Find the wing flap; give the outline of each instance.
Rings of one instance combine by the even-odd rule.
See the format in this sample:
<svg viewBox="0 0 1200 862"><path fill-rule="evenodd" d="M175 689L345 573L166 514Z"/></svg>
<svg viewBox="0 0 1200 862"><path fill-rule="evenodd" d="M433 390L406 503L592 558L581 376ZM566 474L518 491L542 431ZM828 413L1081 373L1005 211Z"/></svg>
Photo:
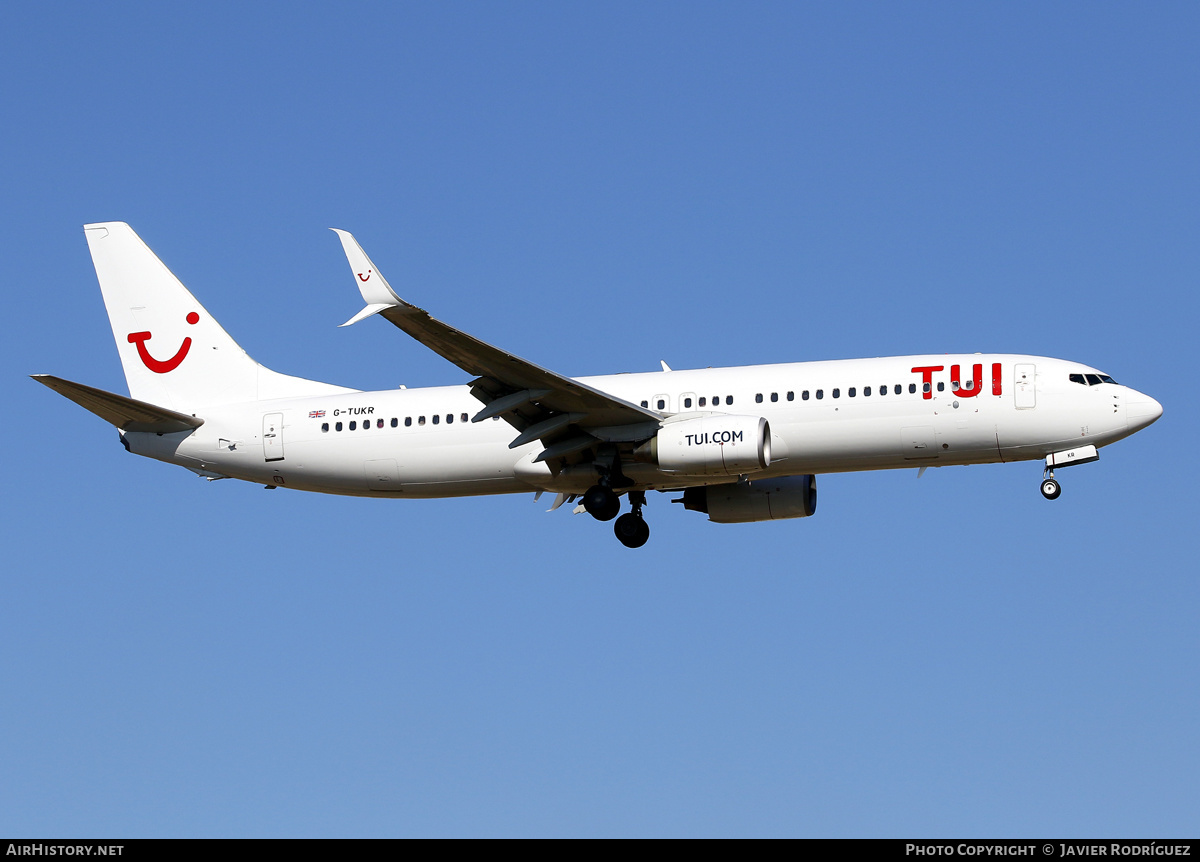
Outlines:
<svg viewBox="0 0 1200 862"><path fill-rule="evenodd" d="M192 430L204 424L202 419L50 375L30 375L36 381L55 391L123 431L166 433Z"/></svg>

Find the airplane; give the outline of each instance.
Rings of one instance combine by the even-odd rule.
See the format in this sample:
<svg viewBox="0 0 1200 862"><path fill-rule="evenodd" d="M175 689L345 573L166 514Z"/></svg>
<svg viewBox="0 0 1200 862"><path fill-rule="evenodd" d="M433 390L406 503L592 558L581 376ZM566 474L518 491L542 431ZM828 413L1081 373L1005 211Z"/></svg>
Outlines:
<svg viewBox="0 0 1200 862"><path fill-rule="evenodd" d="M379 315L471 376L467 384L370 392L284 375L260 365L239 346L127 224L109 221L83 226L127 381L129 398L47 374L32 377L117 427L127 451L187 468L206 480L234 478L277 488L369 497L432 498L529 492L556 494L550 511L580 500L574 511L612 522L618 540L630 549L645 545L650 531L642 512L648 491L681 493L674 501L720 524L809 517L816 511L816 476L823 473L912 468L1044 460L1041 494L1052 501L1062 493L1054 469L1098 460L1098 450L1154 423L1163 413L1158 401L1087 365L1053 358L1006 354L925 355L686 370L671 370L578 378L566 377L475 338L400 298L350 233L335 228L365 306L342 327Z"/></svg>

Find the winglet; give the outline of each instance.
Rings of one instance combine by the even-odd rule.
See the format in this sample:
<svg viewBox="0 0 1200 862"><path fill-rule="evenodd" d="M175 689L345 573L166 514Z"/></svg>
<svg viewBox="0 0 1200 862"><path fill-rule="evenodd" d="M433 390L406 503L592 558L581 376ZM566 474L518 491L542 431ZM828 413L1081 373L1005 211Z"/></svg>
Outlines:
<svg viewBox="0 0 1200 862"><path fill-rule="evenodd" d="M344 323L339 325L339 327L349 326L375 314L383 310L394 306L389 303L373 303L368 305L361 310L349 320Z"/></svg>
<svg viewBox="0 0 1200 862"><path fill-rule="evenodd" d="M330 228L338 235L362 296L367 306L341 326L351 325L375 314L387 308L406 304L392 289L383 275L376 268L352 234L344 230Z"/></svg>

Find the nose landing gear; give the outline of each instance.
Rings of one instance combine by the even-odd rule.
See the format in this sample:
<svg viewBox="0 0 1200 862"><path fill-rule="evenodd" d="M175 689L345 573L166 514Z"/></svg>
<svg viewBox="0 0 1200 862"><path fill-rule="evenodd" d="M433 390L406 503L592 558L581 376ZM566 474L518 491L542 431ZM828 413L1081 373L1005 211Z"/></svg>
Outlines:
<svg viewBox="0 0 1200 862"><path fill-rule="evenodd" d="M644 491L631 491L629 494L632 510L618 518L614 526L614 532L619 541L628 548L637 548L643 546L649 538L650 530L642 515L641 510L646 501Z"/></svg>
<svg viewBox="0 0 1200 862"><path fill-rule="evenodd" d="M1046 470L1041 485L1041 494L1048 500L1053 500L1059 498L1061 491L1061 487L1055 478L1052 470Z"/></svg>

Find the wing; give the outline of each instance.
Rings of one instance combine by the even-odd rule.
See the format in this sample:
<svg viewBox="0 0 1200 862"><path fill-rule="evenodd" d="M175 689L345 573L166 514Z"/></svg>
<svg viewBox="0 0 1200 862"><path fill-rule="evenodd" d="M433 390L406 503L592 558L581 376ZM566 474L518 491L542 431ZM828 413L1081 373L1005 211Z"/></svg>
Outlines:
<svg viewBox="0 0 1200 862"><path fill-rule="evenodd" d="M342 326L350 325L378 313L406 333L476 378L470 385L472 393L484 406L472 419L476 423L499 415L519 432L509 445L514 449L539 439L545 448L534 458L539 461L574 460L570 457L599 443L633 444L654 435L664 416L539 366L478 339L432 317L427 312L399 298L350 233L335 228L367 306Z"/></svg>

